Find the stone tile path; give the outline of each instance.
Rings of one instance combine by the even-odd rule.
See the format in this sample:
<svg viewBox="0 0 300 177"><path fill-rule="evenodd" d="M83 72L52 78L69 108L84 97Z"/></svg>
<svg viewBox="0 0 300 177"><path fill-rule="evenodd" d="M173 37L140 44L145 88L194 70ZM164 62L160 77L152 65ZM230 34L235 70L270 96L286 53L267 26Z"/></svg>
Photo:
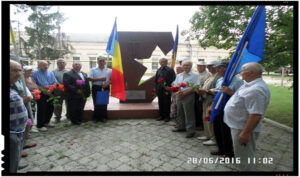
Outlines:
<svg viewBox="0 0 300 177"><path fill-rule="evenodd" d="M79 126L72 125L65 119L58 123L51 122L56 126L53 128L49 128L49 132L31 133L31 138L27 141L39 143L36 147L24 150L29 156L21 159L21 164L29 164L29 166L19 172L54 171L230 171L236 171L236 167L231 164L222 164L213 162L209 165L209 159L216 161L219 156L211 156L210 151L217 148L214 146L204 146L201 141L195 138L189 139L185 138L186 133L171 132L172 122L165 123L154 119L144 119L110 120L106 124L89 122L84 123ZM263 131L260 136L257 145L257 157L273 158L273 164L265 164L257 165L257 171L293 171L293 135L285 131L264 123ZM197 158L198 164L193 164L191 158ZM203 132L197 132L197 135L203 135ZM202 160L199 164L200 158Z"/></svg>

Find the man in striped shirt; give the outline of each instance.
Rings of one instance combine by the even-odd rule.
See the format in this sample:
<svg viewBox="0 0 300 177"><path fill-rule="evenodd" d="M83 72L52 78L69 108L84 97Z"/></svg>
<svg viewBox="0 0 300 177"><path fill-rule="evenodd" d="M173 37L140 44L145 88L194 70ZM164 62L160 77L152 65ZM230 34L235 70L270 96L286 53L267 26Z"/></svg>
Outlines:
<svg viewBox="0 0 300 177"><path fill-rule="evenodd" d="M23 98L19 95L17 91L13 86L15 82L19 79L21 75L22 69L20 64L14 61L10 60L10 151L10 167L9 169L10 173L15 173L17 172L23 146L24 140L24 134L28 116L27 110L24 104Z"/></svg>

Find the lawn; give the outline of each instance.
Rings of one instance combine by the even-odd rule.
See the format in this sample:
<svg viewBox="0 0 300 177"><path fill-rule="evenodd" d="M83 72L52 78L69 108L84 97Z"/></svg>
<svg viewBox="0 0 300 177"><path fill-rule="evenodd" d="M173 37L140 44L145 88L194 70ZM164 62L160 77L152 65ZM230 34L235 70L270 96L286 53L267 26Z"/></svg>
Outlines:
<svg viewBox="0 0 300 177"><path fill-rule="evenodd" d="M269 88L271 93L270 103L266 112L265 117L277 122L284 124L288 126L293 127L293 89L290 89L286 87L282 87L273 85L268 85Z"/></svg>

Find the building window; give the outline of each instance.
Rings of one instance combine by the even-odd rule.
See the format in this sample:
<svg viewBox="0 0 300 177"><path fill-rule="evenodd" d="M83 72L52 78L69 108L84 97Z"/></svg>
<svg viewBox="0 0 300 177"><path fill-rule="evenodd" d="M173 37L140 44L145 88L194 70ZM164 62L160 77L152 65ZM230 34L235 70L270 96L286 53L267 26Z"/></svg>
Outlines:
<svg viewBox="0 0 300 177"><path fill-rule="evenodd" d="M107 68L112 68L112 58L110 57L109 56L106 62Z"/></svg>
<svg viewBox="0 0 300 177"><path fill-rule="evenodd" d="M203 61L205 60L203 59L198 59L198 62Z"/></svg>
<svg viewBox="0 0 300 177"><path fill-rule="evenodd" d="M80 57L73 57L73 63L76 61L80 61Z"/></svg>
<svg viewBox="0 0 300 177"><path fill-rule="evenodd" d="M158 58L152 58L152 72L156 72L158 68L158 60L159 62Z"/></svg>
<svg viewBox="0 0 300 177"><path fill-rule="evenodd" d="M92 68L96 67L96 62L97 64L96 59L96 57L89 57L90 64L90 68Z"/></svg>

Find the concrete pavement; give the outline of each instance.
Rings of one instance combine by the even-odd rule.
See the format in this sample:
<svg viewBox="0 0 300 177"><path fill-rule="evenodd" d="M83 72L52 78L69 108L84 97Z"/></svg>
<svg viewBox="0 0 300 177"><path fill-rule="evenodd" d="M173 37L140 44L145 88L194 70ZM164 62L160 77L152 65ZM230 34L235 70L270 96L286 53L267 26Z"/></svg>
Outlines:
<svg viewBox="0 0 300 177"><path fill-rule="evenodd" d="M236 171L235 165L220 162L220 156L214 156L210 155L210 151L216 149L216 146L204 146L201 141L195 138L189 139L185 138L186 133L171 132L172 122L167 123L153 119L145 119L109 120L106 124L100 123L86 122L79 126L71 124L65 119L58 123L51 122L56 126L53 128L49 128L48 132L32 133L28 143L32 142L36 142L38 146L24 150L29 156L21 159L21 164L29 164L29 166L19 172L61 171L170 171L223 171L227 172ZM267 164L256 164L257 171L282 171L287 172L293 170L293 134L263 122L263 131L260 135L257 145L257 150L256 152L257 160L262 157L261 162ZM196 135L202 135L203 131L199 131Z"/></svg>

